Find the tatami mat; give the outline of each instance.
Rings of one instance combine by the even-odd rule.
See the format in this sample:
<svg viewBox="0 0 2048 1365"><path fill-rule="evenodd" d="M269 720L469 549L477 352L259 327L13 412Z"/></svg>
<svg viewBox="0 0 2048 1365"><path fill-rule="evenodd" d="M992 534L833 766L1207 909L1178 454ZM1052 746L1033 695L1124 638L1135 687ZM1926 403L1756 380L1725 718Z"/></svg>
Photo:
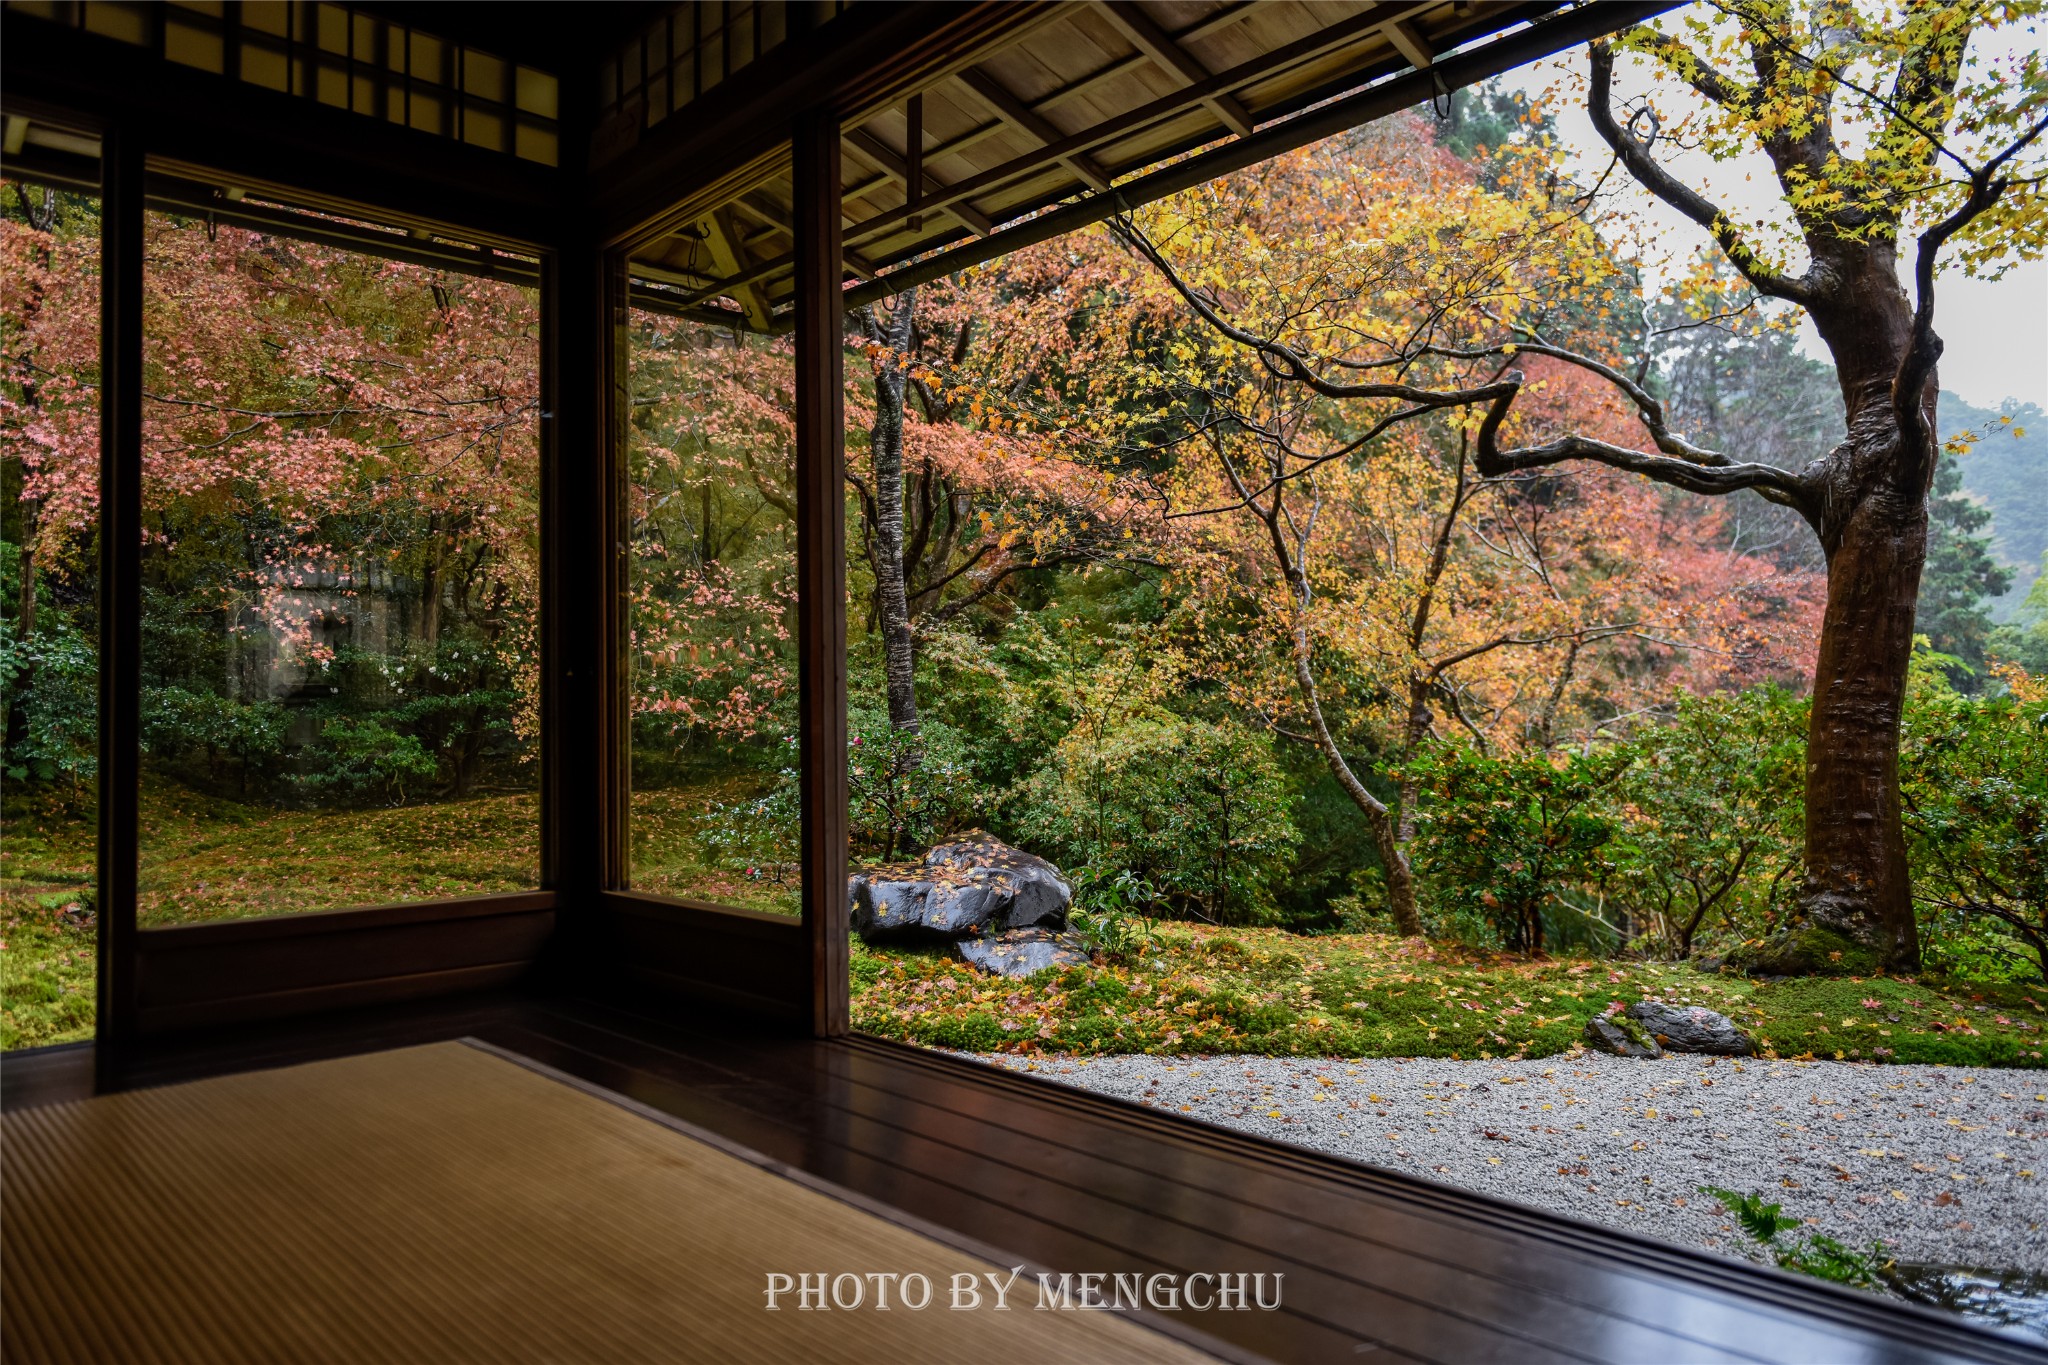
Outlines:
<svg viewBox="0 0 2048 1365"><path fill-rule="evenodd" d="M1030 1274L1016 1280L1007 1312L947 1310L952 1275L1000 1268L485 1050L445 1043L18 1111L4 1117L4 1214L0 1220L0 1352L9 1363L396 1362L891 1362L1190 1361L1208 1358L1129 1319L1103 1312L1041 1311ZM797 1312L794 1294L766 1312L764 1293L771 1272L925 1274L936 1291L927 1310Z"/></svg>

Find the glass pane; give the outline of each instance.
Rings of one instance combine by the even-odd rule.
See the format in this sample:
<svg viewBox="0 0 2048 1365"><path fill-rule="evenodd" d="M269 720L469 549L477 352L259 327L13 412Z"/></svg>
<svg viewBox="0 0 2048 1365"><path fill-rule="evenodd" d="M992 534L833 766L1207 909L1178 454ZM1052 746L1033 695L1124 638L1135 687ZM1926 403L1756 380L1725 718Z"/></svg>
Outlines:
<svg viewBox="0 0 2048 1365"><path fill-rule="evenodd" d="M629 660L631 711L631 885L639 890L780 913L798 912L795 560L791 346L787 338L767 338L636 310L631 330L631 425L628 456Z"/></svg>
<svg viewBox="0 0 2048 1365"><path fill-rule="evenodd" d="M94 1021L97 732L99 213L95 198L7 181L0 210L0 726L6 742L0 779L0 1048L12 1049L90 1038Z"/></svg>
<svg viewBox="0 0 2048 1365"><path fill-rule="evenodd" d="M538 310L534 293L518 287L194 220L152 214L148 221L142 660L141 924L311 910L531 888L537 871Z"/></svg>

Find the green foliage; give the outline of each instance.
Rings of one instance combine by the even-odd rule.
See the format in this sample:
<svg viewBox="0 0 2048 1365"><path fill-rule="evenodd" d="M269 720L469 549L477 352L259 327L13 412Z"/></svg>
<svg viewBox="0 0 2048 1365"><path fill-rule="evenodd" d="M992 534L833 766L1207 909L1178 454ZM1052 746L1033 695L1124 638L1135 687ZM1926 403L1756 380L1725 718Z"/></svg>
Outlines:
<svg viewBox="0 0 2048 1365"><path fill-rule="evenodd" d="M162 765L201 764L204 775L217 777L224 762L233 761L239 794L262 789L284 756L292 717L285 707L273 701L243 703L210 691L196 692L180 687L145 688L141 710L142 739L145 750Z"/></svg>
<svg viewBox="0 0 2048 1365"><path fill-rule="evenodd" d="M754 881L780 887L793 887L798 883L801 866L801 815L799 774L795 768L785 768L769 791L743 800L712 804L700 830L702 842L720 866Z"/></svg>
<svg viewBox="0 0 2048 1365"><path fill-rule="evenodd" d="M1162 707L1147 707L1077 726L1056 746L1050 760L1017 791L1018 825L1031 846L1067 866L1087 866L1106 878L1127 872L1156 886L1159 898L1176 912L1222 922L1256 922L1270 914L1273 882L1284 873L1299 836L1288 817L1289 794L1269 739L1230 722L1189 721Z"/></svg>
<svg viewBox="0 0 2048 1365"><path fill-rule="evenodd" d="M312 790L358 800L383 797L402 804L408 791L432 780L439 769L435 759L416 737L396 730L374 719L340 719L329 720L321 730L322 745L314 751L317 764L300 779Z"/></svg>
<svg viewBox="0 0 2048 1365"><path fill-rule="evenodd" d="M1901 756L1901 780L1916 898L1931 964L1982 976L2003 975L1999 968L2021 965L2037 979L2048 981L2048 699L2037 682L2019 682L2025 695L1967 696L1941 685L1919 687L1909 709Z"/></svg>
<svg viewBox="0 0 2048 1365"><path fill-rule="evenodd" d="M2013 571L2014 585L1992 610L1993 619L2010 619L2011 610L2040 580L2036 575L2043 557L2048 555L2048 483L2039 474L2048 464L2048 415L2036 403L2007 400L1996 408L1977 407L1962 400L1952 390L1944 389L1939 400L1940 432L1952 442L1959 433L1976 433L1980 438L1960 456L1961 492L1992 514L1986 529L1998 561ZM2048 660L2025 665L2033 672L2048 672Z"/></svg>
<svg viewBox="0 0 2048 1365"><path fill-rule="evenodd" d="M96 643L75 629L63 615L45 610L29 640L19 638L16 618L0 619L0 722L7 738L4 773L9 782L60 782L73 787L92 782L97 772L98 657Z"/></svg>
<svg viewBox="0 0 2048 1365"><path fill-rule="evenodd" d="M2011 621L1995 629L1989 648L1994 657L2017 665L2029 673L2038 676L2048 675L2048 573L2042 573L2034 581L2026 595L2014 612ZM2043 551L2042 565L2048 568L2048 551Z"/></svg>
<svg viewBox="0 0 2048 1365"><path fill-rule="evenodd" d="M1496 757L1448 744L1423 753L1411 768L1428 797L1419 814L1413 860L1431 911L1443 929L1527 953L1543 950L1546 918L1572 914L1571 888L1602 872L1601 853L1614 837L1614 821L1599 810L1599 798L1628 763L1626 753L1570 754L1559 759L1540 753Z"/></svg>
<svg viewBox="0 0 2048 1365"><path fill-rule="evenodd" d="M1128 961L1143 952L1152 940L1153 927L1150 922L1126 909L1114 907L1095 911L1076 908L1070 915L1070 924L1091 952L1100 954L1113 961Z"/></svg>
<svg viewBox="0 0 2048 1365"><path fill-rule="evenodd" d="M926 720L915 734L895 730L884 711L858 706L849 713L848 776L852 835L855 851L882 861L919 852L973 821L982 804L982 795L960 734L944 722Z"/></svg>
<svg viewBox="0 0 2048 1365"><path fill-rule="evenodd" d="M1723 947L1763 933L1775 900L1797 889L1794 874L1800 861L1806 702L1774 686L1704 698L1681 693L1671 720L1643 731L1626 747L1631 762L1609 793L1617 831L1605 855L1614 868L1613 892L1635 919L1635 945L1644 950L1684 956L1693 951L1702 933Z"/></svg>
<svg viewBox="0 0 2048 1365"><path fill-rule="evenodd" d="M1915 620L1915 631L1928 637L1932 648L1957 660L1952 675L1958 686L1972 691L1982 684L1992 623L1986 602L2006 592L2012 575L1994 556L1991 538L1983 530L1993 520L1991 511L1964 494L1962 468L1954 455L1942 454L1928 500L1928 544Z"/></svg>
<svg viewBox="0 0 2048 1365"><path fill-rule="evenodd" d="M1744 1194L1717 1186L1701 1185L1700 1192L1714 1197L1739 1223L1747 1234L1760 1243L1770 1243L1780 1233L1801 1227L1801 1219L1783 1213L1781 1203L1766 1203L1760 1194Z"/></svg>
<svg viewBox="0 0 2048 1365"><path fill-rule="evenodd" d="M1873 1241L1867 1251L1857 1251L1826 1234L1811 1234L1798 1244L1776 1249L1773 1257L1780 1268L1827 1281L1859 1288L1868 1288L1878 1284L1880 1272L1892 1259L1879 1242Z"/></svg>
<svg viewBox="0 0 2048 1365"><path fill-rule="evenodd" d="M1778 1267L1836 1283L1865 1288L1876 1283L1879 1270L1890 1262L1880 1243L1872 1242L1868 1252L1859 1252L1824 1234L1812 1234L1799 1242L1780 1245L1776 1240L1780 1233L1793 1231L1803 1224L1798 1217L1784 1214L1780 1203L1764 1203L1761 1194L1745 1194L1715 1186L1699 1186L1700 1191L1717 1199L1753 1240L1770 1250Z"/></svg>

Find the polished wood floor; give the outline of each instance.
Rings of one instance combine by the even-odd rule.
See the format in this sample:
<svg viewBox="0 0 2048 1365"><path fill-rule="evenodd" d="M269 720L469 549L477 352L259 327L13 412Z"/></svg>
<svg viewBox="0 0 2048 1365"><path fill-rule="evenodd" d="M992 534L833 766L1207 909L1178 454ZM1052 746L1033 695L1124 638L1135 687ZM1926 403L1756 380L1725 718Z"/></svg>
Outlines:
<svg viewBox="0 0 2048 1365"><path fill-rule="evenodd" d="M1239 1348L1281 1361L1606 1362L1839 1362L2044 1361L2038 1349L1946 1317L1582 1223L891 1043L761 1036L643 1002L488 997L157 1043L123 1072L123 1086L146 1086L444 1038L475 1037L621 1095L994 1250L1009 1263L1069 1272L1252 1271L1286 1275L1281 1311L1184 1313L1187 1324ZM11 1054L0 1067L0 1098L8 1109L91 1094L90 1047Z"/></svg>

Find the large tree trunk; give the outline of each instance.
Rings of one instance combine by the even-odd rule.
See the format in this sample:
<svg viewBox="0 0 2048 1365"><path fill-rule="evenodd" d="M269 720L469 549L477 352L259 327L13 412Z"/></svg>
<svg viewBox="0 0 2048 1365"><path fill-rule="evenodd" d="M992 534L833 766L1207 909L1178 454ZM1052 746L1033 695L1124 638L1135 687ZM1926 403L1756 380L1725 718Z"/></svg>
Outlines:
<svg viewBox="0 0 2048 1365"><path fill-rule="evenodd" d="M1805 879L1799 909L1807 926L1848 938L1890 969L1911 970L1918 966L1918 948L1902 826L1897 772L1900 723L1927 529L1924 490L1880 486L1864 493L1848 512L1828 556L1828 597L1816 668L1808 742L1806 797ZM1806 964L1808 970L1867 969L1852 947L1828 947L1816 940L1805 955L1827 959Z"/></svg>
<svg viewBox="0 0 2048 1365"><path fill-rule="evenodd" d="M886 698L892 726L899 731L916 733L919 721L914 685L914 645L909 614L904 556L904 411L907 375L901 361L909 346L916 292L913 288L900 297L876 336L883 349L875 378L875 415L870 432L875 508L872 567L876 577L877 615L883 645Z"/></svg>
<svg viewBox="0 0 2048 1365"><path fill-rule="evenodd" d="M1848 437L1820 463L1825 492L1818 530L1827 557L1828 596L1815 672L1806 767L1805 877L1795 926L1766 955L1777 966L1802 973L1917 970L1919 954L1898 791L1899 736L1918 590L1928 542L1926 501L1936 457L1934 381L1919 398L1925 418L1920 432L1902 432L1892 388L1911 335L1910 305L1897 282L1891 251L1866 251L1840 292L1838 305L1810 309L1835 358L1848 412Z"/></svg>

